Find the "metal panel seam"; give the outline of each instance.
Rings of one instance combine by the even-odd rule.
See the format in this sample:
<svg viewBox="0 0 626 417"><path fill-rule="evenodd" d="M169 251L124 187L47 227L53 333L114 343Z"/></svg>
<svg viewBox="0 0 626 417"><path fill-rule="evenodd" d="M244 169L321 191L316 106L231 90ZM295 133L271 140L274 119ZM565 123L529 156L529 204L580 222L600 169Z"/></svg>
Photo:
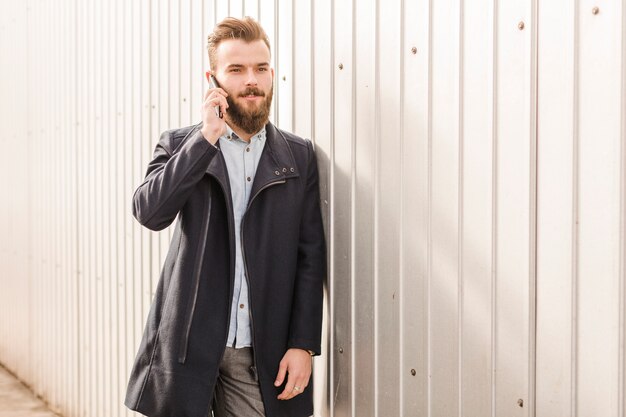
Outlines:
<svg viewBox="0 0 626 417"><path fill-rule="evenodd" d="M578 330L578 247L579 240L578 227L579 205L579 101L579 42L580 32L579 18L580 14L579 9L579 3L577 0L574 4L574 45L573 50L574 60L573 65L574 69L573 80L573 144L572 207L572 268L571 317L571 385L570 389L571 395L571 417L577 417L577 385L578 375L577 371L578 353L577 344Z"/></svg>

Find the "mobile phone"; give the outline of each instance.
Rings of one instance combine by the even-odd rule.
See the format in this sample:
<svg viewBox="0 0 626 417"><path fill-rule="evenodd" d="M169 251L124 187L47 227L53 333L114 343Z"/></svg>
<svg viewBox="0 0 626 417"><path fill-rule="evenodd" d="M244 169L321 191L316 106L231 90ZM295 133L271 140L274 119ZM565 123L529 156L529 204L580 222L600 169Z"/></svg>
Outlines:
<svg viewBox="0 0 626 417"><path fill-rule="evenodd" d="M209 84L210 88L217 88L217 82L214 76L211 74L208 81L209 81ZM218 118L223 118L223 114L219 105L218 105L214 107L216 116L220 117Z"/></svg>

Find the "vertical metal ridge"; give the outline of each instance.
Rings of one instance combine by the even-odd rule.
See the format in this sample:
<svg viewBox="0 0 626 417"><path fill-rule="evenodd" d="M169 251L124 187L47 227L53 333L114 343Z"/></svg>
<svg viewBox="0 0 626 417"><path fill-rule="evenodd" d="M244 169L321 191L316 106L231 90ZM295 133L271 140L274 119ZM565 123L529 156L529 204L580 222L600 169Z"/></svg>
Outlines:
<svg viewBox="0 0 626 417"><path fill-rule="evenodd" d="M458 226L458 240L457 244L458 258L457 271L458 275L457 280L458 289L457 300L457 320L458 342L457 364L458 368L457 373L458 379L457 383L458 395L458 416L463 417L463 349L464 335L463 331L464 303L464 248L463 244L464 232L464 138L464 106L464 86L463 82L464 72L464 18L465 0L460 0L458 22L459 26L458 33L459 50L458 75L458 169L457 177L458 179L458 211L457 216Z"/></svg>
<svg viewBox="0 0 626 417"><path fill-rule="evenodd" d="M428 51L427 60L428 60L427 77L428 82L427 103L428 112L427 119L427 146L428 150L427 196L427 251L426 256L427 260L425 293L426 295L427 347L427 356L426 360L427 364L427 416L432 417L432 400L431 402L432 388L431 378L432 372L432 365L431 358L432 346L431 295L432 271L432 175L432 136L433 132L432 109L432 76L433 16L433 4L434 0L428 0Z"/></svg>
<svg viewBox="0 0 626 417"><path fill-rule="evenodd" d="M108 202L107 206L108 216L107 230L108 238L108 268L109 274L105 277L108 288L108 349L108 370L110 387L108 393L109 412L113 414L116 407L117 391L114 387L116 386L117 365L114 361L117 357L114 353L116 348L115 343L119 344L116 334L118 328L116 319L117 307L114 303L117 299L117 261L116 242L117 224L115 207L112 211L111 206L116 207L117 193L112 192L111 183L117 184L117 170L114 165L117 161L116 149L117 133L117 104L118 86L115 82L117 67L118 54L112 52L116 50L118 21L114 14L117 10L115 1L108 1L108 48L109 52L108 67L108 100L109 120L108 125L107 174L106 172Z"/></svg>
<svg viewBox="0 0 626 417"><path fill-rule="evenodd" d="M573 147L572 200L572 262L571 321L571 385L570 389L571 395L571 407L570 416L577 417L578 413L577 407L578 359L578 274L579 270L578 259L578 250L579 238L578 227L579 205L579 100L579 49L580 25L579 18L580 14L579 10L580 6L579 1L574 1L574 11L573 76Z"/></svg>
<svg viewBox="0 0 626 417"><path fill-rule="evenodd" d="M213 1L212 3L213 7L213 25L214 27L217 23L217 1ZM259 21L260 19L260 12L261 14L260 4L261 0L258 0L259 4Z"/></svg>
<svg viewBox="0 0 626 417"><path fill-rule="evenodd" d="M279 57L282 52L280 49L280 42L278 41L280 32L279 30L280 26L279 14L279 0L274 0L273 8L274 18L274 33L275 55L274 61L275 63L275 67L278 67L279 61ZM280 81L274 84L276 99L272 105L272 112L274 116L276 125L280 127L280 114L279 110L280 94L281 89L280 86ZM230 14L230 0L225 0L229 2L229 16Z"/></svg>
<svg viewBox="0 0 626 417"><path fill-rule="evenodd" d="M619 377L618 384L618 417L626 417L626 396L625 392L626 388L626 351L626 276L626 142L626 29L626 8L622 2L621 17L621 63L621 104L620 133L621 139L620 144L621 148L620 175L620 206L619 259L619 347L618 372Z"/></svg>
<svg viewBox="0 0 626 417"><path fill-rule="evenodd" d="M291 2L290 9L291 7L291 14L290 18L291 22L291 30L290 58L291 73L289 75L289 83L291 95L290 100L291 112L290 116L291 118L290 122L292 131L297 131L296 120L296 112L297 114L295 82L297 69L295 57L296 55L296 33L297 29L296 18L296 0L290 0Z"/></svg>
<svg viewBox="0 0 626 417"><path fill-rule="evenodd" d="M374 163L374 193L373 197L374 205L374 210L373 214L374 218L373 236L374 246L374 260L373 264L374 276L374 341L373 345L374 351L374 416L379 417L379 400L378 396L379 390L379 347L378 343L379 337L379 280L380 276L379 271L379 236L380 224L379 219L380 211L380 179L381 163L380 159L381 149L381 141L376 139L376 155ZM374 137L378 139L381 137L380 96L380 80L381 76L380 69L380 28L381 24L378 12L380 8L380 0L375 0L375 9L376 11L374 20L375 46L374 51L374 81L375 85L374 102L375 111L374 130Z"/></svg>
<svg viewBox="0 0 626 417"><path fill-rule="evenodd" d="M125 257L126 253L126 225L125 218L119 209L122 198L119 191L120 178L122 182L125 175L125 152L121 151L124 143L125 96L125 64L127 43L125 42L116 56L115 74L123 80L120 84L116 82L115 116L115 156L116 160L114 178L115 200L114 204L115 224L116 235L114 237L115 258L116 262L114 276L114 290L116 303L114 313L114 321L116 334L114 349L117 361L114 368L115 379L113 380L114 392L114 404L119 411L122 407L122 400L120 394L120 389L116 389L123 381L125 373L120 372L122 363L126 367L126 358L124 346L126 342L126 320L124 320L126 313L126 284L123 285L124 291L120 300L120 283L124 274L121 270L126 271ZM115 45L116 51L120 38L127 39L124 9L124 2L116 1L115 14ZM124 305L124 316L120 316L120 307ZM122 97L122 104L119 103L119 97ZM121 170L118 168L121 159Z"/></svg>
<svg viewBox="0 0 626 417"><path fill-rule="evenodd" d="M405 69L405 19L403 18L405 14L405 7L404 0L400 0L400 6L399 15L400 27L399 32L400 36L399 49L399 67L402 74L399 78L399 158L400 185L399 224L399 243L398 247L399 257L399 281L398 288L399 298L398 305L399 329L398 333L399 359L398 363L399 397L399 415L404 416L404 380L403 375L405 352L403 332L404 326L404 300L405 296L404 289L405 274L404 255L404 229L403 227L405 215L403 196L405 195L404 162L404 142L405 136L404 132L405 114L404 104L405 96L404 77Z"/></svg>
<svg viewBox="0 0 626 417"><path fill-rule="evenodd" d="M536 405L536 376L537 310L537 248L538 224L537 220L538 212L538 91L538 15L537 0L531 0L531 31L530 98L530 167L529 172L530 176L529 199L530 216L529 221L529 275L529 322L528 393L528 407L530 415L534 416Z"/></svg>
<svg viewBox="0 0 626 417"><path fill-rule="evenodd" d="M498 32L497 28L498 22L498 0L493 0L492 33L492 79L491 88L492 97L491 101L492 133L492 181L491 185L492 201L491 272L491 368L490 376L491 388L491 416L496 417L496 366L497 356L496 347L497 329L496 324L497 292L497 260L498 224L497 220L498 210L497 198L498 162L498 150L497 107L498 91L497 93L498 79L497 73L498 67Z"/></svg>
<svg viewBox="0 0 626 417"><path fill-rule="evenodd" d="M147 63L148 71L147 89L148 105L147 117L148 119L147 124L148 128L147 137L152 138L157 133L153 131L153 121L154 113L152 110L152 106L154 99L152 89L154 72L152 67L153 57L153 47L152 28L153 14L152 1L147 0L147 23L148 43L147 47L148 51ZM159 239L151 233L147 233L147 249L142 247L142 255L148 259L147 266L147 271L142 271L142 293L141 297L142 301L142 319L148 309L143 304L145 300L144 294L151 293L151 281L148 285L148 289L144 288L145 280L145 276L153 276L152 265L151 260L153 256L153 239ZM142 234L147 232L142 230ZM141 260L144 265L147 264Z"/></svg>
<svg viewBox="0 0 626 417"><path fill-rule="evenodd" d="M357 175L356 160L356 66L356 49L355 45L356 33L355 26L356 4L356 0L351 0L351 60L350 64L351 76L351 101L352 107L350 129L351 151L350 194L350 279L351 283L350 288L351 293L350 322L350 340L351 349L350 358L351 362L350 377L351 384L350 395L350 405L351 415L355 417L356 407L356 342L355 344L356 333L355 312L356 276L355 272L356 268L355 256L356 250L356 223L355 219L356 207L356 179ZM292 97L296 96L295 95L292 88Z"/></svg>
<svg viewBox="0 0 626 417"><path fill-rule="evenodd" d="M97 53L94 61L97 65L96 74L96 95L99 105L94 126L96 131L93 138L97 141L94 147L94 186L92 198L94 206L93 210L94 216L92 220L94 222L95 256L94 290L95 320L96 333L95 340L95 346L96 404L94 408L97 416L105 417L104 400L105 384L104 357L103 351L104 341L104 328L103 324L104 304L103 297L98 296L103 286L103 266L104 262L103 255L103 244L104 226L101 216L102 204L101 191L97 192L95 190L103 190L103 170L101 156L104 152L102 131L104 127L105 99L103 54ZM104 19L100 19L97 25L97 43L96 47L98 51L104 51ZM99 2L99 17L103 16L104 10L103 2Z"/></svg>
<svg viewBox="0 0 626 417"><path fill-rule="evenodd" d="M181 2L186 0L177 0L177 6L178 10L177 15L178 22L177 23L178 35L177 40L178 44L176 49L178 56L177 58L178 72L176 81L178 86L178 96L174 98L176 103L177 111L177 123L181 123L182 111L181 96L183 96L182 73L182 50L184 46L181 41L183 29L182 24L182 6ZM171 228L169 228L168 233L159 234L160 240L166 239L169 242L168 236L171 232ZM159 95L158 102L161 106L164 100L161 96L161 88L158 89ZM168 128L171 123L170 116L169 118L170 111L167 110L168 118ZM159 85L161 82L161 75L162 73L161 68L159 68ZM168 93L168 110L171 105L171 100ZM159 7L158 20L156 21L160 21L161 11L161 7ZM190 47L191 43L191 35L189 38L189 45L186 47ZM161 126L161 121L159 116L158 120L159 126ZM159 62L160 60L161 49L159 47ZM191 15L191 4L189 4L189 12ZM159 243L159 250L163 246ZM167 2L169 6L171 0ZM191 29L191 24L187 26ZM155 134L159 134L161 132L155 132ZM191 53L189 58L191 62Z"/></svg>
<svg viewBox="0 0 626 417"><path fill-rule="evenodd" d="M80 294L81 288L80 271L80 227L79 212L80 208L79 201L79 154L78 145L81 141L79 139L79 108L78 104L79 98L79 67L80 55L78 38L83 39L80 32L79 28L83 28L79 24L80 19L78 6L79 0L73 0L73 8L75 12L74 26L74 48L76 55L74 68L75 72L74 83L74 91L76 95L74 98L74 107L72 112L74 119L74 129L75 141L71 151L74 159L73 163L75 176L73 180L75 193L74 204L75 215L74 220L74 238L75 242L74 253L74 293L75 305L73 310L74 316L76 349L74 374L75 378L75 382L73 391L74 401L71 412L76 415L80 415L80 395L82 383L82 370L80 356L80 348L83 335L81 330L82 322L80 311L81 299ZM29 43L27 42L28 48L30 49ZM29 219L32 215L29 212Z"/></svg>
<svg viewBox="0 0 626 417"><path fill-rule="evenodd" d="M313 139L315 148L316 137L315 108L315 68L316 68L315 61L315 49L316 45L315 40L315 11L314 2L313 0L309 2L310 11L309 9L310 23L310 40L309 38L310 46L310 60L312 71L310 71L309 77L311 96L310 117L311 121L310 125L311 133L311 138ZM260 10L258 9L260 14Z"/></svg>
<svg viewBox="0 0 626 417"><path fill-rule="evenodd" d="M32 40L31 24L32 16L31 0L27 0L26 5L27 9L26 18L26 43L27 47L26 60L26 110L29 117L32 113L31 108L31 99L34 81L30 79L31 75L31 49L34 48ZM32 329L33 325L32 316L32 278L33 274L32 262L30 262L30 257L27 257L26 274L26 287L28 291L28 297L26 302L28 306L29 315L27 324L28 330L28 340L32 340ZM32 158L27 158L26 163L28 168L26 176L27 186L27 214L29 219L33 219L33 193L32 188L33 178L31 163ZM33 244L32 239L33 233L32 222L28 222L27 240L26 249L31 256L33 252ZM32 156L32 137L30 134L31 130L27 128L27 138L26 149L27 155ZM29 343L27 350L27 362L31 365L33 361L32 354L32 343ZM32 367L27 367L26 376L32 381Z"/></svg>
<svg viewBox="0 0 626 417"><path fill-rule="evenodd" d="M329 322L334 323L335 315L334 292L335 280L335 238L335 227L334 223L335 203L334 195L335 187L335 154L334 150L335 146L334 112L335 106L334 92L335 84L334 68L335 52L335 43L334 0L329 0L330 24L330 66L329 70L330 76L330 114L329 121L330 139L329 148L330 152L329 159L329 170L328 177L329 185L328 189L329 203L329 244L327 249L329 256L330 273L329 276L329 305L330 313ZM330 368L329 372L331 384L331 394L329 399L330 409L330 417L335 417L335 400L337 389L334 385L335 379L335 358L337 354L335 332L330 330L330 339L331 353L329 358Z"/></svg>

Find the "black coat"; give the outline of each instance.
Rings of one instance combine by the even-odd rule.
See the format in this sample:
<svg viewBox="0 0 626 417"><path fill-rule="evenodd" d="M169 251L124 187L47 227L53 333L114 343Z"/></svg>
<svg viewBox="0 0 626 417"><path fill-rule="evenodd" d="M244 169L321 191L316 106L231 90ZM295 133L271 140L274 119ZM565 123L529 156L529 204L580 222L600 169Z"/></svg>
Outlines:
<svg viewBox="0 0 626 417"><path fill-rule="evenodd" d="M233 210L226 164L222 154L201 135L199 125L163 132L148 168L146 177L133 196L133 214L141 224L154 231L165 229L179 215L129 382L125 402L128 407L151 417L207 417L219 367L227 339L234 279L235 249ZM266 129L266 143L259 161L248 207L241 228L244 261L249 287L252 334L256 366L267 417L296 417L313 415L312 384L301 394L290 400L282 401L275 399L285 386L277 388L273 385L282 357L288 348L297 347L320 353L323 287L326 271L325 245L320 207L317 163L311 142L280 130L268 122Z"/></svg>

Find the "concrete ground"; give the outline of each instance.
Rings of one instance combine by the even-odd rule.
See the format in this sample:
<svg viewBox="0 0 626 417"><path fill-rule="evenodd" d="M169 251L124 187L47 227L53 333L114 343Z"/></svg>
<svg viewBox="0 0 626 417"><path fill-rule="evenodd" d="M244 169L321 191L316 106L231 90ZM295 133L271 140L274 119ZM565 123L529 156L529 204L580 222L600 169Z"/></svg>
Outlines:
<svg viewBox="0 0 626 417"><path fill-rule="evenodd" d="M39 399L23 384L11 374L6 369L0 365L0 417L60 417L48 409L43 401Z"/></svg>

